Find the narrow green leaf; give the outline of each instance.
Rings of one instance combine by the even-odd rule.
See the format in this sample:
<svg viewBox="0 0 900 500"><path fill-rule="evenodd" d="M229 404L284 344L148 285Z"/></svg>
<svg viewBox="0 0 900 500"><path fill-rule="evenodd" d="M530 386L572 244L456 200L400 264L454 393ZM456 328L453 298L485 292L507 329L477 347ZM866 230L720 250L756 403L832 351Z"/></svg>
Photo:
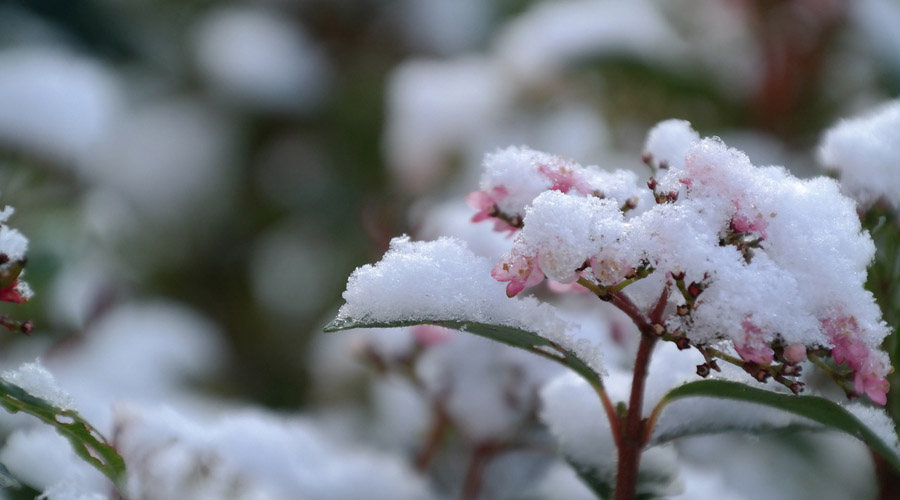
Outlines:
<svg viewBox="0 0 900 500"><path fill-rule="evenodd" d="M0 464L0 489L18 489L22 486L18 479L13 476L5 465Z"/></svg>
<svg viewBox="0 0 900 500"><path fill-rule="evenodd" d="M375 322L364 319L358 320L337 318L324 328L325 333L357 328L390 328L429 324L463 331L531 352L546 358L551 359L568 367L583 377L591 384L598 388L602 386L601 376L575 354L556 343L536 333L514 327L481 323L452 320L414 319L410 320L387 322Z"/></svg>
<svg viewBox="0 0 900 500"><path fill-rule="evenodd" d="M817 396L780 394L746 385L741 383L721 380L702 380L685 384L674 389L665 395L659 404L659 409L675 400L691 397L706 397L739 400L768 406L807 418L826 427L847 433L861 440L900 471L900 458L890 444L886 443L873 431L851 413L836 403Z"/></svg>
<svg viewBox="0 0 900 500"><path fill-rule="evenodd" d="M45 423L52 426L69 441L74 451L78 456L104 474L118 487L125 476L125 464L123 459L101 434L73 410L65 410L58 408L49 402L31 395L24 388L0 379L0 405L11 413L23 412L35 416Z"/></svg>
<svg viewBox="0 0 900 500"><path fill-rule="evenodd" d="M614 478L605 477L592 468L582 466L567 458L568 463L584 483L594 494L598 498L604 500L612 498L614 485Z"/></svg>

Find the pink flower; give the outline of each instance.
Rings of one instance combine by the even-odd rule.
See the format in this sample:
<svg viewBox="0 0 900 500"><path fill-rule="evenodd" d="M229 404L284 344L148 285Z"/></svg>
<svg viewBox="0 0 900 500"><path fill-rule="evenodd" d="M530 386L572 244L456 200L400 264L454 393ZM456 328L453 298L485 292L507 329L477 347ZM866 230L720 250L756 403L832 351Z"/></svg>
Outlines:
<svg viewBox="0 0 900 500"><path fill-rule="evenodd" d="M889 389L889 384L886 379L886 375L891 370L885 354L879 351L873 351L859 338L861 334L857 323L854 317L842 317L840 318L830 318L823 320L823 328L833 343L832 356L836 363L845 364L854 370L854 390L859 394L865 394L874 402L881 405L886 404L886 394Z"/></svg>
<svg viewBox="0 0 900 500"><path fill-rule="evenodd" d="M548 286L549 290L555 293L585 293L590 291L589 289L583 286L576 282L571 283L567 284L560 283L550 280L552 281L548 281Z"/></svg>
<svg viewBox="0 0 900 500"><path fill-rule="evenodd" d="M823 320L823 327L833 344L832 355L835 362L839 364L846 364L854 370L860 370L864 365L870 354L870 350L859 337L860 333L855 318L851 317L838 319L830 318Z"/></svg>
<svg viewBox="0 0 900 500"><path fill-rule="evenodd" d="M428 347L440 344L450 339L454 333L454 331L446 328L433 325L417 325L412 328L412 335L419 344L423 346Z"/></svg>
<svg viewBox="0 0 900 500"><path fill-rule="evenodd" d="M539 284L545 277L537 263L537 256L528 256L519 254L513 250L513 253L509 254L506 259L497 264L491 272L491 276L496 280L502 282L509 282L506 288L506 293L508 297L512 297L516 295L526 288Z"/></svg>
<svg viewBox="0 0 900 500"><path fill-rule="evenodd" d="M23 295L19 286L18 278L5 288L0 289L0 301L11 302L19 304L27 301L27 297Z"/></svg>
<svg viewBox="0 0 900 500"><path fill-rule="evenodd" d="M735 214L731 222L731 226L735 231L743 233L749 233L754 232L759 234L764 240L766 237L766 230L768 223L762 215L758 214L752 219L743 214Z"/></svg>
<svg viewBox="0 0 900 500"><path fill-rule="evenodd" d="M854 390L859 394L865 393L873 402L882 406L886 404L886 395L889 389L889 384L886 379L873 373L866 373L857 371L854 378Z"/></svg>
<svg viewBox="0 0 900 500"><path fill-rule="evenodd" d="M791 363L800 363L806 359L806 347L802 344L797 343L786 346L783 353L785 360Z"/></svg>
<svg viewBox="0 0 900 500"><path fill-rule="evenodd" d="M491 188L491 192L479 191L474 191L469 194L466 199L468 205L478 211L471 219L472 222L479 222L490 219L494 220L494 230L498 232L508 231L515 232L517 228L502 220L496 217L499 211L497 203L508 195L506 188L502 186Z"/></svg>
<svg viewBox="0 0 900 500"><path fill-rule="evenodd" d="M594 276L602 285L610 285L615 284L625 279L628 274L633 271L633 267L629 266L626 261L612 257L595 256L590 258L589 263Z"/></svg>
<svg viewBox="0 0 900 500"><path fill-rule="evenodd" d="M547 177L553 184L550 189L559 191L566 194L574 188L578 192L585 195L592 193L592 190L580 179L576 178L574 171L562 166L557 170L553 170L549 167L545 165L541 165L538 169L540 173Z"/></svg>
<svg viewBox="0 0 900 500"><path fill-rule="evenodd" d="M769 365L773 360L774 352L765 340L761 329L749 321L745 319L740 325L744 328L745 338L742 344L735 343L735 349L741 358L746 361L756 363L760 365Z"/></svg>

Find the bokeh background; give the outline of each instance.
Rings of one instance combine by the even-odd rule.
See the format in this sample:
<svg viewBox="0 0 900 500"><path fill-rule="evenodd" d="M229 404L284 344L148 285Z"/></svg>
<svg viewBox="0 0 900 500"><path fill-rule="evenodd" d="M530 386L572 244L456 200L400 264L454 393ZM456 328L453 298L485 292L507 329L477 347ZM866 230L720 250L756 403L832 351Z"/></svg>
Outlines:
<svg viewBox="0 0 900 500"><path fill-rule="evenodd" d="M642 169L640 154L646 131L662 118L686 118L703 135L720 135L760 164L781 164L803 177L816 173L815 148L822 131L841 117L856 114L900 93L900 3L892 0L264 0L236 2L208 0L9 0L0 2L0 202L17 208L11 222L32 240L26 276L37 294L29 304L0 312L36 322L31 337L0 331L0 357L7 368L40 356L62 380L106 379L110 393L177 399L176 385L234 405L256 405L285 412L312 411L335 394L312 388L321 328L335 313L347 277L355 267L378 260L393 235L422 232L422 214L442 201L459 200L476 186L482 155L508 144L525 144L601 167Z"/></svg>

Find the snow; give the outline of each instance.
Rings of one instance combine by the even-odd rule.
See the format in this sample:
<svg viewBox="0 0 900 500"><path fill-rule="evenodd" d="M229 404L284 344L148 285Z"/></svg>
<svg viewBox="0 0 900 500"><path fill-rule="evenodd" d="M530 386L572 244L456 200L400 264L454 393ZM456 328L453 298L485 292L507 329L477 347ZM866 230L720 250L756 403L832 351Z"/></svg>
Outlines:
<svg viewBox="0 0 900 500"><path fill-rule="evenodd" d="M244 103L269 111L297 110L311 106L321 99L326 90L328 69L324 55L309 39L298 24L272 10L249 7L230 7L212 10L194 29L193 49L197 63L210 85L227 96Z"/></svg>
<svg viewBox="0 0 900 500"><path fill-rule="evenodd" d="M824 168L837 171L840 176L842 189L860 203L861 207L867 208L880 199L884 199L895 209L900 209L900 101L895 100L884 103L860 117L841 120L825 132L819 147L819 161Z"/></svg>
<svg viewBox="0 0 900 500"><path fill-rule="evenodd" d="M442 321L455 321L508 326L533 332L573 349L594 369L602 373L602 363L598 349L583 343L576 344L573 339L577 327L558 317L552 306L529 297L510 300L505 294L503 285L491 278L491 262L474 254L459 240L444 237L432 242L413 242L406 236L392 239L390 249L378 264L359 267L350 277L343 297L346 302L339 311L335 323L382 323Z"/></svg>
<svg viewBox="0 0 900 500"><path fill-rule="evenodd" d="M61 410L72 410L76 408L72 396L59 387L53 375L41 364L40 359L33 362L23 364L14 370L6 370L0 376L6 382L17 385L33 396L47 401Z"/></svg>

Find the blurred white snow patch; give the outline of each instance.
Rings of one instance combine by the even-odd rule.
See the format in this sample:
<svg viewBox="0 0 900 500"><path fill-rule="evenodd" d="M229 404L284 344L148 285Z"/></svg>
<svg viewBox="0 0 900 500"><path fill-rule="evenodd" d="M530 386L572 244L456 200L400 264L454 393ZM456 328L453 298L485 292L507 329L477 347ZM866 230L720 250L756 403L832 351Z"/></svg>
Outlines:
<svg viewBox="0 0 900 500"><path fill-rule="evenodd" d="M390 323L407 321L422 322L433 320L455 321L507 326L532 332L554 341L574 352L598 373L603 373L602 358L598 349L587 342L575 342L578 327L560 318L553 307L532 297L507 298L503 284L491 278L492 263L485 258L476 256L461 240L443 237L433 242L412 242L407 235L392 239L389 249L380 262L358 268L351 274L343 297L346 302L339 311L335 322L358 321L377 323Z"/></svg>
<svg viewBox="0 0 900 500"><path fill-rule="evenodd" d="M75 410L75 404L72 396L60 388L53 375L41 364L40 359L30 363L25 363L13 370L5 370L0 376L5 381L16 385L22 388L31 395L44 400L63 410Z"/></svg>
<svg viewBox="0 0 900 500"><path fill-rule="evenodd" d="M419 51L423 50L442 55L449 55L473 49L484 38L488 31L492 13L491 3L480 0L402 0L400 4L390 10L399 16L399 23L411 46Z"/></svg>
<svg viewBox="0 0 900 500"><path fill-rule="evenodd" d="M609 128L603 117L597 111L585 106L583 102L573 101L564 103L542 118L536 126L534 141L529 141L536 149L546 151L553 151L562 156L569 158L577 158L585 162L595 158L598 162L606 159L611 140Z"/></svg>
<svg viewBox="0 0 900 500"><path fill-rule="evenodd" d="M542 403L540 418L549 428L566 457L583 467L590 467L596 471L597 475L611 481L615 477L616 450L609 422L599 396L584 379L572 372L566 372L549 382L540 392Z"/></svg>
<svg viewBox="0 0 900 500"><path fill-rule="evenodd" d="M900 454L900 440L898 440L897 430L891 418L884 409L869 406L859 403L849 403L842 406L851 413L871 430L886 444L894 450L894 452Z"/></svg>
<svg viewBox="0 0 900 500"><path fill-rule="evenodd" d="M900 31L896 30L897 23L900 19L900 4L893 0L856 0L848 4L849 16L851 22L861 37L867 38L878 55L885 59L896 68L900 65ZM861 53L857 51L857 56Z"/></svg>
<svg viewBox="0 0 900 500"><path fill-rule="evenodd" d="M387 123L383 144L389 167L397 184L414 193L422 193L433 187L442 177L452 156L480 138L498 122L512 99L512 84L490 60L472 56L449 61L417 60L406 62L399 66L390 75L387 92Z"/></svg>
<svg viewBox="0 0 900 500"><path fill-rule="evenodd" d="M663 409L653 433L651 442L669 441L678 437L717 432L730 432L741 431L751 433L783 428L791 426L800 426L805 428L820 429L821 425L803 417L763 405L739 401L704 397L693 397L677 400L670 403Z"/></svg>
<svg viewBox="0 0 900 500"><path fill-rule="evenodd" d="M213 422L191 421L169 409L121 408L117 410L118 448L130 466L127 489L130 498L182 498L211 499L222 498L263 499L302 498L310 500L347 500L363 498L378 500L422 500L433 498L425 481L413 472L401 457L329 441L310 423L251 412L231 414Z"/></svg>
<svg viewBox="0 0 900 500"><path fill-rule="evenodd" d="M121 105L121 91L119 82L112 71L97 61L56 48L34 47L0 49L0 120L0 143L5 143L68 164L79 164L108 130Z"/></svg>
<svg viewBox="0 0 900 500"><path fill-rule="evenodd" d="M840 174L841 186L845 193L857 200L863 208L867 208L880 199L884 199L896 209L900 207L900 99L885 103L861 117L842 120L825 132L819 147L819 161L824 168L837 170Z"/></svg>
<svg viewBox="0 0 900 500"><path fill-rule="evenodd" d="M797 433L784 432L780 433L747 436L733 433L683 438L677 444L681 463L685 473L686 493L677 500L703 500L720 497L714 495L719 489L707 490L703 488L720 481L696 480L718 476L731 494L722 498L746 500L764 498L800 500L845 499L871 499L877 497L875 487L876 483L870 453L865 445L855 438L843 433L829 432Z"/></svg>
<svg viewBox="0 0 900 500"><path fill-rule="evenodd" d="M65 490L71 494L97 492L104 491L111 486L107 478L74 453L69 442L51 427L40 424L40 426L16 430L9 436L0 453L0 460L14 476L35 489L42 490L49 488L55 489L61 496Z"/></svg>
<svg viewBox="0 0 900 500"><path fill-rule="evenodd" d="M55 323L79 329L83 328L100 312L111 295L119 274L111 259L92 254L80 259L72 258L66 262L65 267L58 272L49 293L51 305L48 309L48 313ZM56 252L65 252L57 248ZM70 240L65 242L71 244Z"/></svg>
<svg viewBox="0 0 900 500"><path fill-rule="evenodd" d="M506 234L493 230L491 223L472 223L471 219L476 212L460 198L454 198L449 201L430 206L414 206L411 212L411 227L417 227L416 235L424 240L435 240L442 236L454 237L464 241L468 248L478 255L496 261L510 248L511 240Z"/></svg>
<svg viewBox="0 0 900 500"><path fill-rule="evenodd" d="M80 488L67 483L60 483L44 491L36 500L109 500L109 496L102 493L86 493L80 490Z"/></svg>
<svg viewBox="0 0 900 500"><path fill-rule="evenodd" d="M565 0L554 2L540 3L509 23L496 41L495 51L503 63L513 74L516 79L522 79L527 84L538 84L554 78L567 64L594 56L628 55L663 63L678 52L684 44L651 2L644 0L624 2L613 0Z"/></svg>
<svg viewBox="0 0 900 500"><path fill-rule="evenodd" d="M121 115L83 169L85 176L97 185L108 189L136 208L140 215L158 222L172 222L193 220L197 213L214 214L227 193L228 171L228 133L222 122L214 111L194 101L182 99L170 99L142 104ZM194 217L185 217L192 212Z"/></svg>
<svg viewBox="0 0 900 500"><path fill-rule="evenodd" d="M550 429L565 456L579 467L583 468L600 480L613 483L615 479L617 454L608 418L598 395L585 380L570 371L555 378L541 390L542 404L541 419ZM683 488L679 473L677 455L674 448L655 446L645 450L640 466L640 474L644 479L638 493L650 494L653 498L670 496L681 492ZM615 372L606 379L604 384L613 403L627 400L631 378L625 372Z"/></svg>
<svg viewBox="0 0 900 500"><path fill-rule="evenodd" d="M100 429L109 429L109 406L112 401L121 400L150 403L164 400L196 408L204 401L189 389L186 382L207 376L220 365L224 350L217 328L206 319L188 308L173 303L153 302L142 304L126 304L113 309L92 325L81 342L70 344L67 350L61 350L47 361L65 389L72 393L79 404L81 413Z"/></svg>
<svg viewBox="0 0 900 500"><path fill-rule="evenodd" d="M685 488L681 494L671 497L678 500L707 500L711 498L718 500L751 500L759 498L755 492L744 492L738 491L731 485L727 483L725 478L718 474L714 466L698 466L683 463L681 470Z"/></svg>
<svg viewBox="0 0 900 500"><path fill-rule="evenodd" d="M444 410L469 442L481 442L505 439L519 431L538 406L537 391L550 377L559 373L559 367L549 361L517 349L513 349L488 339L466 334L456 335L425 350L416 367L416 373L429 397L435 401L440 401Z"/></svg>
<svg viewBox="0 0 900 500"><path fill-rule="evenodd" d="M421 445L432 416L432 409L417 386L410 379L394 374L377 378L373 383L371 396L374 402L374 417L375 429L373 436L377 444L411 450Z"/></svg>
<svg viewBox="0 0 900 500"><path fill-rule="evenodd" d="M535 498L541 500L565 499L570 500L596 500L597 497L577 474L570 465L560 462L551 466L544 474L528 498Z"/></svg>
<svg viewBox="0 0 900 500"><path fill-rule="evenodd" d="M747 100L757 90L764 75L763 55L759 47L759 33L754 23L748 20L748 12L729 3L716 0L668 0L654 3L677 30L683 41L679 49L680 58L674 61L683 70L704 75L705 81L715 84L722 94L734 99Z"/></svg>
<svg viewBox="0 0 900 500"><path fill-rule="evenodd" d="M194 52L198 66L212 86L228 97L270 111L293 111L307 109L322 99L327 89L328 71L327 60L298 23L291 23L290 17L270 10L248 7L229 7L215 10L204 18L194 30Z"/></svg>

